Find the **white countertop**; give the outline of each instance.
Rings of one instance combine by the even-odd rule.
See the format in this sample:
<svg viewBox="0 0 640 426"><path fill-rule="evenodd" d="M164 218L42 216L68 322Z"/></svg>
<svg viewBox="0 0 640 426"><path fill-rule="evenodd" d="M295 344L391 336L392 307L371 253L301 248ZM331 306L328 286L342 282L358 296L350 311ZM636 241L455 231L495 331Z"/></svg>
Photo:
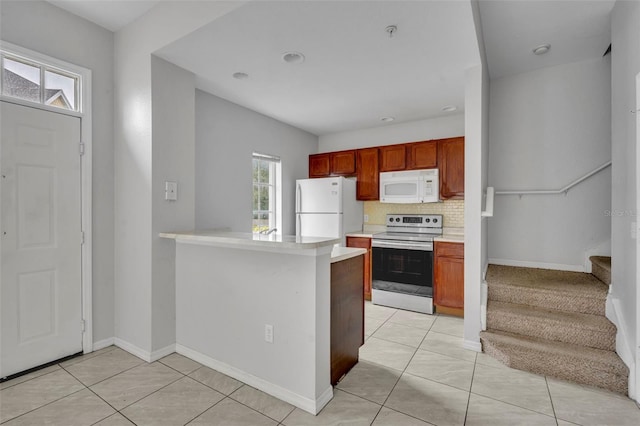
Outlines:
<svg viewBox="0 0 640 426"><path fill-rule="evenodd" d="M181 242L205 244L209 243L220 244L227 244L235 246L243 246L248 248L255 247L270 247L276 249L314 249L333 245L340 242L340 239L335 238L317 237L301 237L292 235L272 234L268 235L249 233L214 230L199 230L197 231L175 232L163 232L158 235L163 238L174 239Z"/></svg>
<svg viewBox="0 0 640 426"><path fill-rule="evenodd" d="M371 238L373 234L364 232L354 232L352 233L347 233L346 236L349 237Z"/></svg>
<svg viewBox="0 0 640 426"><path fill-rule="evenodd" d="M464 243L464 228L448 228L444 227L442 235L434 238L434 242L445 242L460 243Z"/></svg>
<svg viewBox="0 0 640 426"><path fill-rule="evenodd" d="M332 249L331 255L331 263L333 263L349 259L350 258L365 254L368 250L361 248L343 247L337 246Z"/></svg>

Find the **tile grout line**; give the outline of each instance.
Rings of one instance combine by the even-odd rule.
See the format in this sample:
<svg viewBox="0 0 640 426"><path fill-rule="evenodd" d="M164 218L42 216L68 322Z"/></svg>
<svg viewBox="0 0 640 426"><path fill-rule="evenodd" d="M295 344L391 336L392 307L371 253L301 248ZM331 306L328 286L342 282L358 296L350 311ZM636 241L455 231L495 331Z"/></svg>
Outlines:
<svg viewBox="0 0 640 426"><path fill-rule="evenodd" d="M243 382L242 381L243 385L234 391L227 397L236 402L256 412L257 413L274 421L281 422L276 419L271 417L266 414L261 412L246 404L232 397L232 395L242 388L242 387L247 386L257 391L265 394L272 397L272 396ZM294 405L293 408L285 417L282 421L287 417L294 411L296 407ZM272 398L282 402L287 402L274 397Z"/></svg>
<svg viewBox="0 0 640 426"><path fill-rule="evenodd" d="M469 391L465 413L464 422L463 420L463 425L466 425L467 420L468 416L468 413L470 405L470 400L472 393L471 391L473 386L473 382L475 374L477 359L477 353L476 355L476 359L474 362L473 371L471 377L471 382L469 387Z"/></svg>
<svg viewBox="0 0 640 426"><path fill-rule="evenodd" d="M6 420L1 423L4 424L10 421L12 421L33 412L53 404L66 398L70 396L78 393L86 389L88 389L85 385L81 383L84 388L85 389L80 389L74 392L72 392L57 399L44 404L40 406L23 413L19 415Z"/></svg>
<svg viewBox="0 0 640 426"><path fill-rule="evenodd" d="M46 376L57 371L63 368L58 364L54 364L59 367L59 369L50 371L41 375L33 377L24 381L15 383L8 386L4 388L0 389L0 393L1 392L7 389L17 386L21 384L27 383L35 379L41 378ZM18 376L17 378L11 380L15 380L19 378Z"/></svg>
<svg viewBox="0 0 640 426"><path fill-rule="evenodd" d="M558 426L558 418L555 410L555 406L553 402L553 397L552 397L550 389L548 379L547 381L547 376L544 376L545 383L549 397L549 398L551 405L553 414L556 421L556 425Z"/></svg>
<svg viewBox="0 0 640 426"><path fill-rule="evenodd" d="M121 411L127 408L136 403L141 401L167 387L186 377L184 374L183 377L180 377L175 380L172 381L150 393L134 401L117 411L121 413L122 415ZM150 365L154 363L149 363L146 365Z"/></svg>

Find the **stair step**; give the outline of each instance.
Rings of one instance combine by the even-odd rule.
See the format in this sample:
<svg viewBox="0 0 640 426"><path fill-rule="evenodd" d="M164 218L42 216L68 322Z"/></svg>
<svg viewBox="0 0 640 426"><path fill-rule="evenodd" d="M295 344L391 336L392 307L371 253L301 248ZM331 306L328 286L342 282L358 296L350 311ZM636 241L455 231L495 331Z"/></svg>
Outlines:
<svg viewBox="0 0 640 426"><path fill-rule="evenodd" d="M604 315L608 286L590 274L574 272L495 265L491 264L488 269L486 278L488 285L488 299L498 301L535 306L547 309L561 310L596 315Z"/></svg>
<svg viewBox="0 0 640 426"><path fill-rule="evenodd" d="M522 336L496 331L485 331L480 333L481 340L484 352L510 367L591 386L603 388L627 395L628 368L615 352L558 342L552 342L548 340Z"/></svg>
<svg viewBox="0 0 640 426"><path fill-rule="evenodd" d="M532 337L584 346L598 349L615 351L616 326L604 316L553 310L530 306L490 300L488 304L487 311L487 329L513 333Z"/></svg>
<svg viewBox="0 0 640 426"><path fill-rule="evenodd" d="M607 285L611 285L611 257L605 256L592 256L589 258L592 264L592 274L596 277L601 281Z"/></svg>

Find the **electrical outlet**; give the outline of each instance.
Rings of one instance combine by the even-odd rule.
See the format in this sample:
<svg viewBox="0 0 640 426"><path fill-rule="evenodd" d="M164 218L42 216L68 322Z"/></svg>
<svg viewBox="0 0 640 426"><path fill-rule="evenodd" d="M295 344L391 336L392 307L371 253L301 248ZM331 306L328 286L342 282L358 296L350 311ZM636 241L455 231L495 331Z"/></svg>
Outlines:
<svg viewBox="0 0 640 426"><path fill-rule="evenodd" d="M364 217L364 222L367 223L369 222L369 215L365 214Z"/></svg>
<svg viewBox="0 0 640 426"><path fill-rule="evenodd" d="M273 326L268 324L265 324L265 341L269 343L273 343Z"/></svg>

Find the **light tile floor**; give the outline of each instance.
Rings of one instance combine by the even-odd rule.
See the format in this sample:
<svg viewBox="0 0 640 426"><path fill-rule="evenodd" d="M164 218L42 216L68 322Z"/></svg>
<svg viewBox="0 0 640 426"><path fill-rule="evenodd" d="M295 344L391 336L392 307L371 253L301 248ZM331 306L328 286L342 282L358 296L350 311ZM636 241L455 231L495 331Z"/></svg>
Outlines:
<svg viewBox="0 0 640 426"><path fill-rule="evenodd" d="M0 423L8 425L95 425L106 426L145 425L335 425L339 424L389 426L420 425L640 425L640 411L633 401L624 396L507 368L492 358L462 348L462 319L446 316L430 316L373 305L366 303L366 341L360 352L360 361L335 389L334 397L318 416L314 416L178 354L172 354L150 365L116 347L109 347L0 384Z"/></svg>

